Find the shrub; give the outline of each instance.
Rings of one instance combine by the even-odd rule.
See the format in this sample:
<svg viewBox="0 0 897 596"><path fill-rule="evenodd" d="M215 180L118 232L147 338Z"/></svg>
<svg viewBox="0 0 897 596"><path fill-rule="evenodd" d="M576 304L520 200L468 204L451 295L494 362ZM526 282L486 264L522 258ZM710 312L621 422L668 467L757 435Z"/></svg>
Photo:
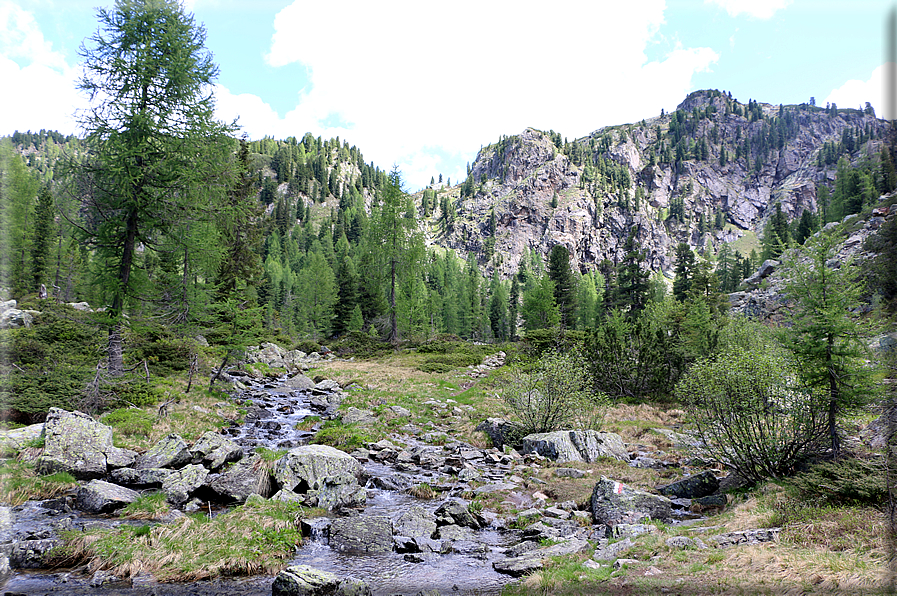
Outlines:
<svg viewBox="0 0 897 596"><path fill-rule="evenodd" d="M297 350L307 353L320 352L321 346L316 342L309 340L300 340L292 349Z"/></svg>
<svg viewBox="0 0 897 596"><path fill-rule="evenodd" d="M365 358L378 356L393 352L393 347L389 344L372 337L363 332L357 331L351 331L342 336L332 347L333 351L342 356L356 356L360 358Z"/></svg>
<svg viewBox="0 0 897 596"><path fill-rule="evenodd" d="M799 465L821 453L827 435L825 396L802 387L794 370L777 350L759 350L749 351L735 348L716 357L697 362L677 385L675 393L687 406L698 439L703 445L700 455L732 468L749 481L758 482L768 478L781 478L794 474Z"/></svg>
<svg viewBox="0 0 897 596"><path fill-rule="evenodd" d="M840 459L818 463L789 480L789 484L797 494L800 500L836 506L848 506L861 505L880 506L886 502L888 495L884 463L865 460L853 457L846 457Z"/></svg>
<svg viewBox="0 0 897 596"><path fill-rule="evenodd" d="M543 357L531 371L518 370L511 374L510 382L502 391L502 396L522 425L524 434L548 432L574 425L580 428L595 428L600 426L607 403L606 397L603 393L587 391L587 378L581 358L567 354L550 354Z"/></svg>

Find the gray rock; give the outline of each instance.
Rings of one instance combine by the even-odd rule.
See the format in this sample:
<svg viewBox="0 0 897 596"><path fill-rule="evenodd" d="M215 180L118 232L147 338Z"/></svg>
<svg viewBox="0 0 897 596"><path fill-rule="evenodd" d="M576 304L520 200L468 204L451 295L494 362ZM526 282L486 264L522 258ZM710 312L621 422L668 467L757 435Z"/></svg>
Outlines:
<svg viewBox="0 0 897 596"><path fill-rule="evenodd" d="M252 494L258 494L263 497L268 497L272 491L271 481L267 469L262 465L259 456L253 455L237 463L208 481L208 487L223 500L228 501L242 503Z"/></svg>
<svg viewBox="0 0 897 596"><path fill-rule="evenodd" d="M637 537L643 535L655 534L659 531L656 526L648 524L618 524L613 526L611 534L615 538Z"/></svg>
<svg viewBox="0 0 897 596"><path fill-rule="evenodd" d="M420 505L415 505L405 510L393 521L394 532L398 535L405 536L412 538L423 537L429 538L432 537L437 528L437 524L435 520L435 516Z"/></svg>
<svg viewBox="0 0 897 596"><path fill-rule="evenodd" d="M362 426L367 426L376 423L377 419L371 411L358 409L350 406L347 411L341 417L343 424L356 424Z"/></svg>
<svg viewBox="0 0 897 596"><path fill-rule="evenodd" d="M694 539L683 536L675 536L669 538L665 541L666 545L672 548L685 549L705 549L708 547L699 539Z"/></svg>
<svg viewBox="0 0 897 596"><path fill-rule="evenodd" d="M69 412L56 408L50 408L44 427L45 444L43 454L39 457L36 465L38 473L46 475L58 472L67 472L79 479L87 480L104 476L109 468L108 460L112 460L116 465L134 460L136 453L113 446L111 428L95 421L89 416L80 412Z"/></svg>
<svg viewBox="0 0 897 596"><path fill-rule="evenodd" d="M682 479L673 483L657 488L657 490L660 494L668 497L672 497L693 499L710 495L717 491L719 487L719 482L714 473L708 470Z"/></svg>
<svg viewBox="0 0 897 596"><path fill-rule="evenodd" d="M620 570L625 566L629 566L638 565L639 561L637 559L625 558L623 559L617 559L613 564L613 568L616 570Z"/></svg>
<svg viewBox="0 0 897 596"><path fill-rule="evenodd" d="M191 463L192 457L188 444L177 433L171 433L160 440L144 454L139 457L134 467L138 469L155 468L179 468Z"/></svg>
<svg viewBox="0 0 897 596"><path fill-rule="evenodd" d="M91 513L106 513L122 507L134 502L139 498L140 494L133 490L100 480L94 479L79 490L77 497L78 508Z"/></svg>
<svg viewBox="0 0 897 596"><path fill-rule="evenodd" d="M465 503L457 499L452 498L447 500L438 507L435 512L436 522L438 526L449 525L456 525L475 529L479 529L485 525L485 521L481 516L470 511Z"/></svg>
<svg viewBox="0 0 897 596"><path fill-rule="evenodd" d="M236 442L218 433L208 431L201 436L190 450L193 463L201 463L214 472L226 463L237 461L243 457L243 450Z"/></svg>
<svg viewBox="0 0 897 596"><path fill-rule="evenodd" d="M138 470L133 468L121 468L113 470L110 474L110 479L117 484L144 488L161 487L164 481L173 471L169 469L157 468L150 468Z"/></svg>
<svg viewBox="0 0 897 596"><path fill-rule="evenodd" d="M341 476L318 478L305 495L306 503L311 506L315 506L337 512L353 509L363 509L366 504L366 490L355 482L353 476Z"/></svg>
<svg viewBox="0 0 897 596"><path fill-rule="evenodd" d="M288 567L277 575L272 585L272 596L371 596L372 592L368 586L362 581L352 578L341 579L333 573L316 569L306 565L297 565Z"/></svg>
<svg viewBox="0 0 897 596"><path fill-rule="evenodd" d="M710 540L721 548L724 548L741 544L754 544L777 541L781 528L769 528L767 529L760 529L732 532L711 537Z"/></svg>
<svg viewBox="0 0 897 596"><path fill-rule="evenodd" d="M300 373L286 380L284 386L292 389L303 390L307 390L314 387L314 381L302 373Z"/></svg>
<svg viewBox="0 0 897 596"><path fill-rule="evenodd" d="M385 516L358 516L354 517L335 519L331 524L329 534L329 541L331 548L340 551L346 551L370 554L391 552L393 547L393 534L391 521Z"/></svg>
<svg viewBox="0 0 897 596"><path fill-rule="evenodd" d="M270 497L270 500L274 501L294 503L302 503L305 501L304 497L293 492L288 490L280 489L282 490L277 491L274 495Z"/></svg>
<svg viewBox="0 0 897 596"><path fill-rule="evenodd" d="M641 491L602 476L593 491L591 502L594 523L612 526L622 523L629 524L642 522L648 520L670 521L672 517L671 502L666 498Z"/></svg>
<svg viewBox="0 0 897 596"><path fill-rule="evenodd" d="M493 568L496 572L501 573L515 577L520 577L529 574L542 568L542 561L540 557L529 557L525 555L518 557L511 557L493 562Z"/></svg>
<svg viewBox="0 0 897 596"><path fill-rule="evenodd" d="M14 569L41 569L47 567L47 563L46 556L49 551L60 545L61 541L54 538L48 538L46 539L23 540L12 543L8 556L9 560L9 566Z"/></svg>
<svg viewBox="0 0 897 596"><path fill-rule="evenodd" d="M30 313L22 310L14 309L10 309L0 313L0 329L6 329L27 328L32 326L33 322L33 318Z"/></svg>
<svg viewBox="0 0 897 596"><path fill-rule="evenodd" d="M363 470L359 462L349 455L332 447L323 445L304 445L293 449L279 459L275 465L273 475L279 487L302 494L312 488L319 479L329 478L331 483L338 479L341 483L348 484L357 483L357 479L362 476Z"/></svg>
<svg viewBox="0 0 897 596"><path fill-rule="evenodd" d="M610 544L604 543L597 548L592 558L597 561L612 561L617 559L624 553L636 545L628 536L621 541Z"/></svg>
<svg viewBox="0 0 897 596"><path fill-rule="evenodd" d="M174 472L163 481L162 490L166 495L168 501L175 505L181 505L187 502L192 494L204 484L209 474L208 470L202 466L194 464L190 464L181 469Z"/></svg>
<svg viewBox="0 0 897 596"><path fill-rule="evenodd" d="M473 531L469 528L452 524L442 526L438 529L436 537L440 540L455 541L469 541L474 539L475 535Z"/></svg>
<svg viewBox="0 0 897 596"><path fill-rule="evenodd" d="M516 449L521 447L523 434L522 426L518 423L498 418L490 418L479 424L475 430L486 433L490 438L494 447L501 450L506 445Z"/></svg>
<svg viewBox="0 0 897 596"><path fill-rule="evenodd" d="M629 461L629 456L621 437L614 433L605 433L592 430L559 431L529 435L523 438L523 453L536 453L554 461L563 462L579 461L588 462L593 462L602 457L608 457L622 461Z"/></svg>
<svg viewBox="0 0 897 596"><path fill-rule="evenodd" d="M30 442L40 438L44 430L44 423L40 423L16 429L0 431L0 452L5 451L17 451L21 449Z"/></svg>

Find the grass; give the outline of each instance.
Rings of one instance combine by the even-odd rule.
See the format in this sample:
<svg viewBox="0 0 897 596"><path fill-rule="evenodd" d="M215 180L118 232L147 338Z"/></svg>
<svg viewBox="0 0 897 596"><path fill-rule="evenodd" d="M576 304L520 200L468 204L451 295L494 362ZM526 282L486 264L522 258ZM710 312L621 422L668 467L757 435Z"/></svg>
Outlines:
<svg viewBox="0 0 897 596"><path fill-rule="evenodd" d="M185 517L173 523L139 527L121 526L112 530L105 529L64 534L65 544L52 552L57 565L87 564L89 572L104 569L122 577L129 577L142 572L150 573L163 582L186 582L231 575L274 574L286 566L291 555L302 539L299 523L300 519L318 516L322 511L304 509L296 504L269 501L261 503L244 505L210 520L207 516Z"/></svg>
<svg viewBox="0 0 897 596"><path fill-rule="evenodd" d="M13 460L7 460L0 465L0 502L9 506L17 506L28 500L37 500L50 499L67 493L78 487L76 479L68 473L60 472L51 475L41 476L36 473L31 465Z"/></svg>
<svg viewBox="0 0 897 596"><path fill-rule="evenodd" d="M158 491L142 495L136 500L125 507L121 512L121 516L128 519L145 519L149 520L156 519L170 511L165 493Z"/></svg>

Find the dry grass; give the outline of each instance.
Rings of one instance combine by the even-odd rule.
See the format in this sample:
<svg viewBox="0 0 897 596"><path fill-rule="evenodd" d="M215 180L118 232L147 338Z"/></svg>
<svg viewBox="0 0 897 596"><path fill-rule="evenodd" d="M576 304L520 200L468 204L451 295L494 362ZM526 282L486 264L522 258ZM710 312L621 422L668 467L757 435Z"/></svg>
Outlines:
<svg viewBox="0 0 897 596"><path fill-rule="evenodd" d="M66 473L58 473L46 476L39 476L29 464L13 460L8 460L0 466L0 502L9 506L17 506L28 500L39 500L50 499L67 493L77 488L78 484L74 477Z"/></svg>

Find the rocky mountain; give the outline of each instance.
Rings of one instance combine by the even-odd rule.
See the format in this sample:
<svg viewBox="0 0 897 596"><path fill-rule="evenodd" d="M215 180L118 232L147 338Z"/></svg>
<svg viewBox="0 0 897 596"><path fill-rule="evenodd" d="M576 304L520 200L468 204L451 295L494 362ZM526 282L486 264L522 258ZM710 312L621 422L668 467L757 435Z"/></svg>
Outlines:
<svg viewBox="0 0 897 596"><path fill-rule="evenodd" d="M777 203L790 219L799 218L804 210L818 212L817 198L820 186L833 187L838 157L846 157L851 164L875 162L891 126L870 110L823 108L806 104L778 106L750 101L744 105L722 91L694 91L673 112L636 123L602 128L585 137L568 142L557 133L529 129L481 149L463 185L429 190L443 210L433 209L429 228L432 242L464 253L475 252L489 274L496 268L504 278L515 272L523 252L532 249L544 257L555 243L564 243L581 272L593 268L604 259L616 263L623 257L622 245L633 226L652 270L671 273L674 246L683 240L708 255L725 243L741 240L744 247L753 246Z"/></svg>

